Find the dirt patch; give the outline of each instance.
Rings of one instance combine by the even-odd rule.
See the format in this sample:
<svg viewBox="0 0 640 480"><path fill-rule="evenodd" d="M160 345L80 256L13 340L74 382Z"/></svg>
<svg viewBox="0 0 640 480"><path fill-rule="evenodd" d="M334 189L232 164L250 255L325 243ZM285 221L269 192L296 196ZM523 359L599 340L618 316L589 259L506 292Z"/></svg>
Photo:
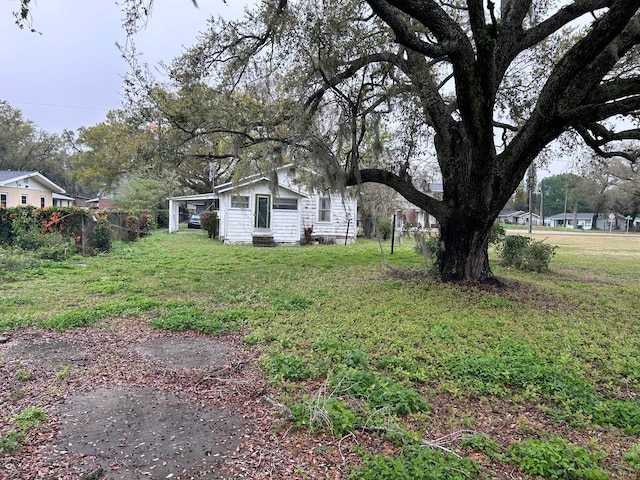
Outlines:
<svg viewBox="0 0 640 480"><path fill-rule="evenodd" d="M244 432L242 418L232 415L222 409L201 406L180 395L144 388L118 388L111 389L101 388L94 391L72 397L68 402L58 408L61 426L57 450L63 456L67 451L93 457L84 470L90 471L93 464L99 463L109 477L115 479L127 479L142 476L157 478L204 476L211 478L227 478L222 469L223 459L233 454L238 447Z"/></svg>
<svg viewBox="0 0 640 480"><path fill-rule="evenodd" d="M133 346L133 349L140 354L169 366L177 368L193 368L213 366L223 364L231 359L233 352L231 348L223 342L214 339L194 338L160 338L158 339L152 339L140 344Z"/></svg>
<svg viewBox="0 0 640 480"><path fill-rule="evenodd" d="M1 435L10 428L11 415L31 406L46 408L47 420L17 455L0 457L0 479L79 479L92 472L102 472L99 478L118 479L143 479L240 478L231 472L243 463L242 442L251 436L256 426L252 414L261 412L260 396L265 387L251 353L243 347L238 337L230 336L223 339L186 332L177 334L149 328L142 319L65 332L33 330L13 333L9 342L0 346L0 403L3 407Z"/></svg>
<svg viewBox="0 0 640 480"><path fill-rule="evenodd" d="M35 363L53 369L57 366L62 365L69 365L73 364L80 365L86 364L88 360L88 353L83 350L81 346L67 341L46 341L42 343L20 343L12 345L9 351L10 356L17 358L21 358L25 363Z"/></svg>

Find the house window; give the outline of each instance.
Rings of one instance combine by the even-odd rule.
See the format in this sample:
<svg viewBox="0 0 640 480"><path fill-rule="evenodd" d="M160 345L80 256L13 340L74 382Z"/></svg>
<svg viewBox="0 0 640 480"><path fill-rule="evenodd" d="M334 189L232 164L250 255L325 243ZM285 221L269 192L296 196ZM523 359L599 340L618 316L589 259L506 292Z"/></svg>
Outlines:
<svg viewBox="0 0 640 480"><path fill-rule="evenodd" d="M329 222L331 218L330 209L331 211L331 201L329 197L321 197L319 200L318 221L323 222Z"/></svg>
<svg viewBox="0 0 640 480"><path fill-rule="evenodd" d="M45 197L41 197L40 203L40 207L43 208L45 207L46 203L46 199Z"/></svg>
<svg viewBox="0 0 640 480"><path fill-rule="evenodd" d="M283 210L298 210L298 202L296 198L276 198L273 202L273 208Z"/></svg>
<svg viewBox="0 0 640 480"><path fill-rule="evenodd" d="M247 196L232 196L231 199L231 208L249 208L249 197Z"/></svg>
<svg viewBox="0 0 640 480"><path fill-rule="evenodd" d="M22 195L21 198L21 203L22 205L26 205L27 203L27 195Z"/></svg>
<svg viewBox="0 0 640 480"><path fill-rule="evenodd" d="M7 194L3 193L1 194L0 195L0 208L7 208Z"/></svg>

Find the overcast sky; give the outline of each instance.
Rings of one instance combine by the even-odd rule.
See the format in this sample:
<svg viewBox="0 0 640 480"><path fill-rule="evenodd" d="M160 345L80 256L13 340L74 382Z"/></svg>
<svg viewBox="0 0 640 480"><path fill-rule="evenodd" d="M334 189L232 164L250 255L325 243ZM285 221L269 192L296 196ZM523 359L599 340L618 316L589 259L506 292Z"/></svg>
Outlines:
<svg viewBox="0 0 640 480"><path fill-rule="evenodd" d="M18 0L0 0L0 30L2 37L0 44L0 100L6 100L13 107L22 111L24 118L33 121L38 128L54 133L60 133L64 129L74 130L101 122L108 110L120 107L122 100L122 78L128 68L114 43L124 41L125 35L122 26L122 11L114 0L40 0L33 3L33 25L41 34L19 29L15 24L12 13L18 5ZM156 0L146 28L136 36L136 44L144 62L154 65L161 61L168 62L194 43L198 32L205 30L208 18L212 15L234 18L241 16L245 6L251 0L228 0L226 4L221 0L198 0L199 8L195 8L190 0Z"/></svg>
<svg viewBox="0 0 640 480"><path fill-rule="evenodd" d="M0 100L6 100L13 107L22 111L24 118L33 121L37 127L52 133L61 133L64 129L75 130L82 126L91 126L103 121L108 110L120 108L122 100L122 79L128 68L114 43L124 41L125 35L122 26L122 9L112 0L36 0L33 7L33 25L41 34L19 29L14 23L13 12L18 5L18 0L0 0L0 30L2 37L0 44ZM161 61L168 62L194 43L198 33L206 29L208 17L220 15L225 18L237 18L242 16L245 6L257 0L228 0L226 4L221 0L198 0L199 8L195 8L190 0L155 0L154 9L145 29L136 36L135 41L144 62L154 66ZM556 160L550 170L553 175L569 167L566 161ZM541 177L550 173L542 170Z"/></svg>

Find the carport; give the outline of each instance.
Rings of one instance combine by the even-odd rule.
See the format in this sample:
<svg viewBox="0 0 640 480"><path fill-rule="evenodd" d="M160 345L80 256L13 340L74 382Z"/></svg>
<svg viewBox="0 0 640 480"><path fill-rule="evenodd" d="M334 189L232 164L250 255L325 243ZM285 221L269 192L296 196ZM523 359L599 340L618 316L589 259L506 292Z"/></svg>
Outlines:
<svg viewBox="0 0 640 480"><path fill-rule="evenodd" d="M172 197L169 198L169 233L177 232L179 228L179 207L181 202L185 202L203 200L213 200L218 198L218 194L214 193L209 193L205 194L198 194L182 196Z"/></svg>

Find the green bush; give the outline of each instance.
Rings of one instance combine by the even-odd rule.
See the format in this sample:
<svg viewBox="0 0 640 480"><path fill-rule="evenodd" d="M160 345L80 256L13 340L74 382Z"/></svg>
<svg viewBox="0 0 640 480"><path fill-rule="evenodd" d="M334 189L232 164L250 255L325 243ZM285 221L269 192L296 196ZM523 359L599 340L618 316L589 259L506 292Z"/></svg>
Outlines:
<svg viewBox="0 0 640 480"><path fill-rule="evenodd" d="M510 445L508 449L511 456L511 461L519 466L526 474L535 475L551 480L608 480L608 476L598 463L602 455L591 454L583 447L570 445L565 439L556 438L549 441L533 440L528 440Z"/></svg>
<svg viewBox="0 0 640 480"><path fill-rule="evenodd" d="M488 241L489 245L498 245L503 242L506 237L506 231L503 225L498 222L494 222L491 228Z"/></svg>
<svg viewBox="0 0 640 480"><path fill-rule="evenodd" d="M432 233L417 231L414 236L416 243L414 248L415 252L423 256L428 267L436 265L438 260L437 256L439 245L438 237Z"/></svg>
<svg viewBox="0 0 640 480"><path fill-rule="evenodd" d="M217 212L213 211L207 211L200 213L200 218L201 228L207 232L209 238L217 238L219 234L218 229L219 224L218 221L218 216Z"/></svg>
<svg viewBox="0 0 640 480"><path fill-rule="evenodd" d="M169 210L163 209L161 209L156 211L156 224L158 228L168 228L169 226Z"/></svg>
<svg viewBox="0 0 640 480"><path fill-rule="evenodd" d="M389 219L384 219L379 222L378 231L383 240L387 240L390 238L391 234L391 220Z"/></svg>
<svg viewBox="0 0 640 480"><path fill-rule="evenodd" d="M111 227L106 214L102 215L97 215L97 223L93 231L93 239L96 249L103 252L107 252L111 250L112 243L111 236Z"/></svg>
<svg viewBox="0 0 640 480"><path fill-rule="evenodd" d="M549 245L541 241L533 240L529 237L517 235L506 236L498 247L498 251L502 259L502 264L508 267L512 266L524 271L534 271L540 273L548 270L549 264L555 252L555 246Z"/></svg>

